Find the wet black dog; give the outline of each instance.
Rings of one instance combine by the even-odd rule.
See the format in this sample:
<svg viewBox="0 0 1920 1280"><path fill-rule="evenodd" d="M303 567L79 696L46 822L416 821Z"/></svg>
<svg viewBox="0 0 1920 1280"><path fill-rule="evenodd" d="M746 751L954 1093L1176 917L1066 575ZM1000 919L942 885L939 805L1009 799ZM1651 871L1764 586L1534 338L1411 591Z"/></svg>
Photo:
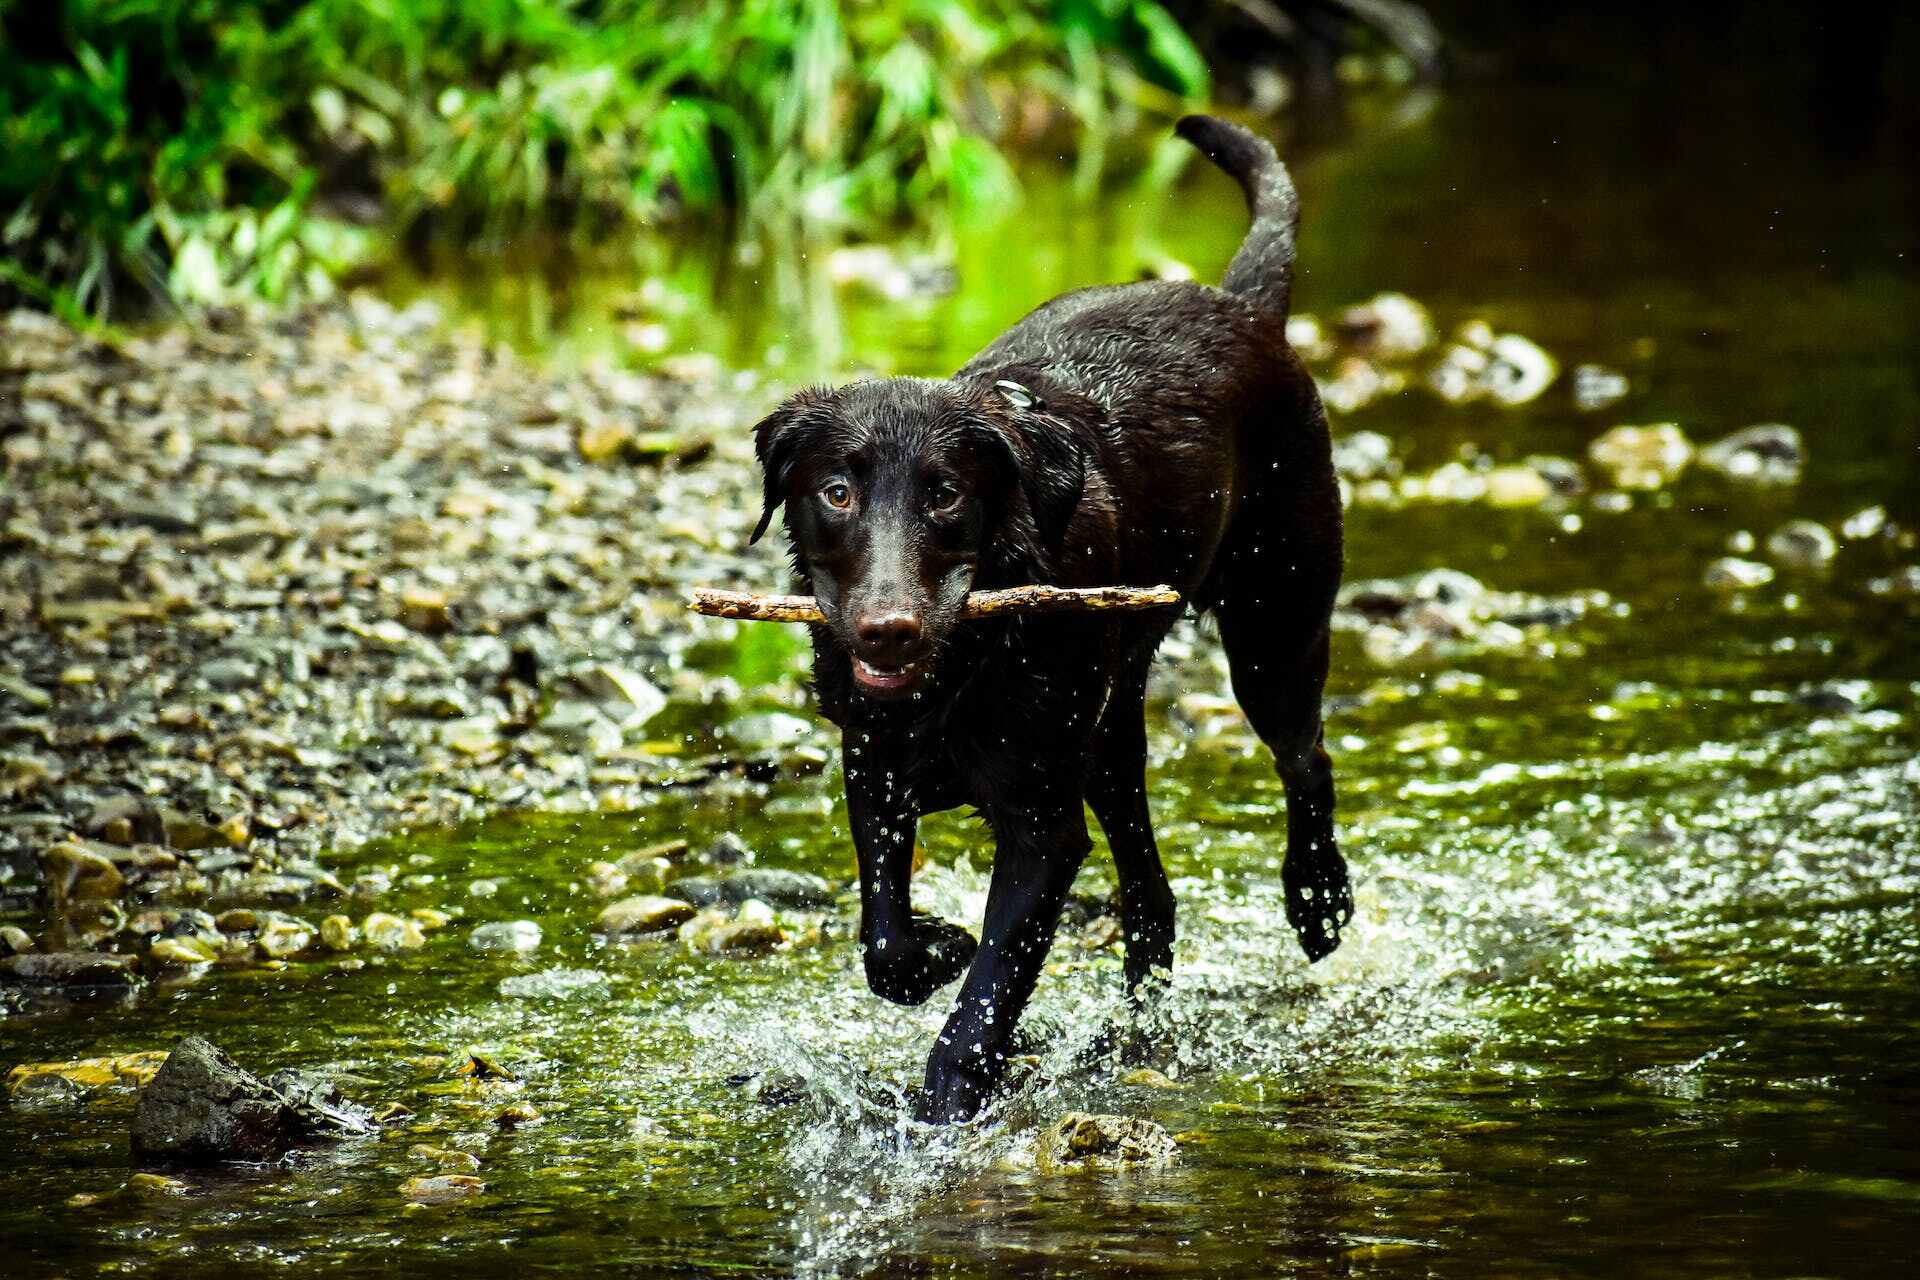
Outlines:
<svg viewBox="0 0 1920 1280"><path fill-rule="evenodd" d="M1090 846L1083 801L1106 831L1118 872L1129 989L1171 961L1176 907L1153 839L1145 783L1144 691L1152 658L1175 611L959 619L968 591L1020 585L1175 585L1191 605L1216 617L1239 703L1272 753L1288 799L1288 845L1282 872L1289 919L1311 960L1332 952L1352 911L1346 869L1334 842L1332 766L1322 744L1320 701L1328 665L1328 622L1341 568L1341 510L1323 412L1312 381L1285 338L1297 213L1296 192L1271 146L1242 128L1202 115L1182 120L1178 131L1243 185L1254 220L1220 287L1157 281L1076 291L1043 304L946 381L891 379L796 394L756 427L766 504L756 541L783 502L799 586L816 597L828 623L813 628L815 687L824 713L843 730L845 784L862 885L864 965L874 992L913 1005L965 971L960 1000L929 1058L921 1118L944 1122L974 1115L1000 1076L1013 1029L1035 986L1068 890ZM956 925L911 911L908 879L918 816L970 804L989 822L997 847L980 944Z"/></svg>

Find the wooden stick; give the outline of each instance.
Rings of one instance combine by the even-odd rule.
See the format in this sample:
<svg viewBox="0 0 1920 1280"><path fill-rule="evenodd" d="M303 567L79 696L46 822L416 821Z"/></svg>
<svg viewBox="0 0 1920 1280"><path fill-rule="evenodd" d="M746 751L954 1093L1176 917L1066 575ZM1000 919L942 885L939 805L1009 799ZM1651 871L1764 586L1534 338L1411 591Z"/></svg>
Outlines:
<svg viewBox="0 0 1920 1280"><path fill-rule="evenodd" d="M1181 604L1181 594L1167 585L1145 588L1111 586L1080 588L1033 585L1000 590L971 592L965 601L962 617L968 619L1015 613L1088 612L1160 608ZM696 613L739 620L797 622L819 624L825 620L813 596L764 595L699 587L693 589L688 606Z"/></svg>

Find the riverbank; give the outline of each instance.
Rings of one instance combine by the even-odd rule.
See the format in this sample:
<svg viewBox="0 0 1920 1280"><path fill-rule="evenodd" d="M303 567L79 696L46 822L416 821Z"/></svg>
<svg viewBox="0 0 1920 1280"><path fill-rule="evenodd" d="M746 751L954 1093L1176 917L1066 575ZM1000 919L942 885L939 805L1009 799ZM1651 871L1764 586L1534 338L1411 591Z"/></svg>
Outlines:
<svg viewBox="0 0 1920 1280"><path fill-rule="evenodd" d="M0 820L0 912L21 913L48 887L54 898L297 902L349 893L314 859L399 826L446 822L517 802L619 808L646 792L741 768L779 768L767 755L690 753L646 728L668 698L724 699L724 683L682 668L677 655L699 632L681 623L681 586L740 580L739 550L758 504L746 424L769 393L752 379L691 358L646 375L589 369L560 378L538 372L508 352L443 330L430 307L400 311L359 296L348 303L275 315L231 315L108 348L44 317L17 311L0 328L0 390L9 482L0 504L0 735L6 759Z"/></svg>

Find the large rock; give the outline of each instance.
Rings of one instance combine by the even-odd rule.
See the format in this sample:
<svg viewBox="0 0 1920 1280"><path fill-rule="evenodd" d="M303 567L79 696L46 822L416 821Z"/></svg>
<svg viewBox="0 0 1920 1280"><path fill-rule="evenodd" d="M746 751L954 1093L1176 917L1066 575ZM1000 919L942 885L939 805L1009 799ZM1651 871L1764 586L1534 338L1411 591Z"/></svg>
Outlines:
<svg viewBox="0 0 1920 1280"><path fill-rule="evenodd" d="M347 1104L325 1082L284 1072L275 1078L278 1087L248 1073L203 1037L188 1037L172 1052L140 1096L133 1123L132 1146L136 1159L169 1163L206 1163L230 1160L260 1162L274 1160L301 1141L368 1132L373 1127L362 1111Z"/></svg>
<svg viewBox="0 0 1920 1280"><path fill-rule="evenodd" d="M126 988L138 981L134 971L138 962L134 956L92 952L55 952L13 955L0 960L0 983L14 982L26 985L58 987L68 991L100 988Z"/></svg>
<svg viewBox="0 0 1920 1280"><path fill-rule="evenodd" d="M1177 1157L1178 1145L1162 1126L1151 1121L1127 1116L1069 1112L1041 1135L1037 1155L1042 1168L1157 1166L1172 1163Z"/></svg>

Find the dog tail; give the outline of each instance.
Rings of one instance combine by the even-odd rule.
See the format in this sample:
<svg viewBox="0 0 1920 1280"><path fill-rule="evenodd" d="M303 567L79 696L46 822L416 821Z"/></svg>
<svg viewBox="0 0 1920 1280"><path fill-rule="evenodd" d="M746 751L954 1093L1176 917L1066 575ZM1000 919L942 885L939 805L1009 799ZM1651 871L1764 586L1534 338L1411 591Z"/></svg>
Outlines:
<svg viewBox="0 0 1920 1280"><path fill-rule="evenodd" d="M1290 175L1270 143L1241 126L1206 115L1189 115L1177 122L1176 132L1241 184L1253 219L1245 238L1225 272L1220 287L1243 297L1284 320L1289 312L1299 211L1297 194Z"/></svg>

